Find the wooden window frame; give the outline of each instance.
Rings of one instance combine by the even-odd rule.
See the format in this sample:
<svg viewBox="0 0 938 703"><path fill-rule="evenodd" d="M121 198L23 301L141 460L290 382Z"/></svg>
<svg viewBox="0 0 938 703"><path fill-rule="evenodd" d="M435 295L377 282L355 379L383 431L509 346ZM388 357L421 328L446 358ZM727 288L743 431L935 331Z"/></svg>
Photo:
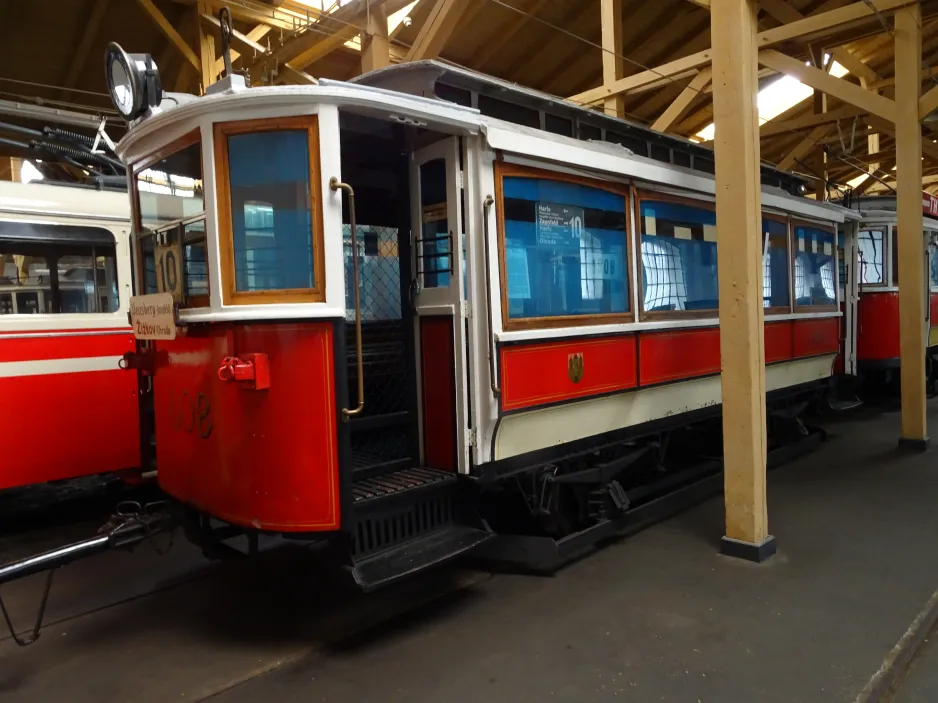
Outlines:
<svg viewBox="0 0 938 703"><path fill-rule="evenodd" d="M638 296L640 321L702 319L719 319L719 308L689 311L645 311L644 306L644 276L641 258L641 250L643 225L642 220L642 201L673 202L709 210L715 213L715 202L678 196L647 189L637 189L635 196L635 212L638 243L636 254L639 258L637 264L638 278L641 285Z"/></svg>
<svg viewBox="0 0 938 703"><path fill-rule="evenodd" d="M787 234L786 238L789 256L788 257L789 269L787 278L789 287L788 291L789 303L787 306L778 306L764 307L764 315L792 314L794 309L793 267L794 267L792 250L793 248L793 229L790 216L768 212L763 210L761 214L761 219L770 219L785 224ZM763 230L762 235L766 235Z"/></svg>
<svg viewBox="0 0 938 703"><path fill-rule="evenodd" d="M509 331L623 323L633 322L631 261L632 257L631 193L628 185L584 177L550 170L498 161L495 165L495 175L497 238L499 262L502 329ZM506 235L504 211L504 192L503 181L505 177L535 178L587 186L622 196L624 201L625 234L626 238L623 264L625 273L627 310L620 313L600 313L543 317L510 318L508 312L508 302L506 260Z"/></svg>
<svg viewBox="0 0 938 703"><path fill-rule="evenodd" d="M132 196L131 201L134 234L133 238L134 264L133 278L140 295L146 291L146 276L143 247L142 218L139 203L140 192L137 181L139 173L156 163L195 144L200 145L200 169L203 186L203 218L205 218L208 208L205 200L204 145L202 141L200 128L196 127L133 165L131 181ZM210 274L207 278L208 293L202 295L186 296L179 308L184 309L205 308L210 307L211 279ZM206 226L206 260L208 247L208 231Z"/></svg>
<svg viewBox="0 0 938 703"><path fill-rule="evenodd" d="M835 253L833 257L836 272L837 261L836 256L837 233L836 228L831 229L829 225L820 223L815 221L790 217L790 238L790 264L791 298L792 314L805 314L831 312L840 312L840 303L837 299L839 292L836 280L834 287L835 301L834 305L798 305L795 293L795 262L797 249L796 242L796 227L800 225L825 231L832 232L834 239L833 244Z"/></svg>
<svg viewBox="0 0 938 703"><path fill-rule="evenodd" d="M221 122L213 124L218 245L221 265L221 291L223 304L234 305L299 303L325 303L325 282L323 203L321 192L321 175L318 114ZM311 240L313 252L314 287L308 288L278 289L254 291L237 291L236 286L228 150L228 136L260 132L297 131L305 130L308 136L310 203L313 210Z"/></svg>

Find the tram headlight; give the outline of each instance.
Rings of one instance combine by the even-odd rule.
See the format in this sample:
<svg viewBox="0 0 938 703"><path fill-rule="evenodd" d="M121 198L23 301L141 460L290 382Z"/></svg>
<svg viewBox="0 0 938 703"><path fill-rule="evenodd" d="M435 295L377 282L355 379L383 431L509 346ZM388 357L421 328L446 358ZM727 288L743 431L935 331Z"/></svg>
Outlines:
<svg viewBox="0 0 938 703"><path fill-rule="evenodd" d="M105 58L106 79L110 96L116 108L122 117L129 121L134 119L150 108L160 104L163 94L157 66L150 54L127 54L118 44L111 42L107 48Z"/></svg>

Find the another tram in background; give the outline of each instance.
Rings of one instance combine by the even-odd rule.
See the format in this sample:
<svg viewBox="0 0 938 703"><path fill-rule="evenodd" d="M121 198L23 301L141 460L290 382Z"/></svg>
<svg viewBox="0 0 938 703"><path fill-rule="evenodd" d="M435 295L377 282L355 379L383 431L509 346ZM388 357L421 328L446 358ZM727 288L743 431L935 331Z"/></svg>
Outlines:
<svg viewBox="0 0 938 703"><path fill-rule="evenodd" d="M852 205L862 216L855 233L845 231L840 244L841 275L845 326L843 331L845 370L849 375L857 375L868 389L897 388L898 374L900 366L897 234L896 196L878 195L855 199ZM923 192L922 244L926 252L925 263L926 267L925 286L922 292L926 299L926 316L923 322L926 332L926 371L933 384L937 370L934 357L938 354L938 198Z"/></svg>
<svg viewBox="0 0 938 703"><path fill-rule="evenodd" d="M347 83L323 80L313 86L246 88L241 77L229 74L199 98L164 100L152 58L126 54L113 44L108 53L109 89L132 127L117 148L131 175L138 295L130 305L140 348L131 365L151 372L160 486L174 500L189 537L215 554L231 536L275 534L333 543L362 587L370 589L489 542L495 535L547 539L558 557L569 556L573 540L605 537L634 505L636 478L645 468L669 472L668 433L719 414L721 393L713 155L708 148L475 73L431 61L388 67ZM801 180L768 166L762 166L766 376L769 410L796 410L826 389L839 344L837 226L859 216L842 207L805 198ZM154 223L141 183L148 168L199 183L202 195L177 220Z"/></svg>
<svg viewBox="0 0 938 703"><path fill-rule="evenodd" d="M130 258L130 211L126 193L65 184L0 182L0 398L0 490L98 474L118 474L130 480L152 468L147 429L141 427L138 381L118 367L123 357L137 348L128 319L132 282ZM159 191L170 188L151 177L144 200L170 220L177 218L166 209L174 203Z"/></svg>

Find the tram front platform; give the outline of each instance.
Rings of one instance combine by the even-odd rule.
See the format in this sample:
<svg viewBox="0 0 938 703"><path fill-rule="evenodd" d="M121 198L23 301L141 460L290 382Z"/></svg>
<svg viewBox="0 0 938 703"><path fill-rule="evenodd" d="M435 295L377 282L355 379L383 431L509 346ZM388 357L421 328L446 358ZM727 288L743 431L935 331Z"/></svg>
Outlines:
<svg viewBox="0 0 938 703"><path fill-rule="evenodd" d="M14 646L5 630L0 636L0 694L6 703L41 700L70 702L204 700L220 703L342 701L408 702L531 701L851 701L882 686L884 671L901 675L906 656L896 656L896 643L908 642L912 622L930 622L926 608L938 586L937 534L938 450L912 455L896 451L899 414L864 411L828 426L829 438L817 451L769 473L768 502L771 532L778 538L778 555L760 565L720 556L724 504L719 496L642 532L610 544L550 577L483 573L458 564L366 597L341 593L319 577L315 553L297 548L262 556L257 562L207 567L183 544L164 556L113 554L62 569L50 603L50 623L38 643L23 650ZM18 623L28 624L42 581L14 583L1 591ZM935 642L914 659L908 685L926 690L938 678ZM938 428L938 401L931 400L928 420ZM925 641L931 633L915 630L912 643Z"/></svg>

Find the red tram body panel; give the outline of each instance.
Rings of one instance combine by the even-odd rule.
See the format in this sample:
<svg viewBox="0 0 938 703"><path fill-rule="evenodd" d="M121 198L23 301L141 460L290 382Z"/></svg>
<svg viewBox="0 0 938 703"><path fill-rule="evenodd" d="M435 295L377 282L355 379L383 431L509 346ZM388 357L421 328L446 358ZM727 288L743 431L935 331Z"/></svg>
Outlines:
<svg viewBox="0 0 938 703"><path fill-rule="evenodd" d="M0 446L4 447L4 460L0 469L0 489L135 468L140 463L140 434L136 377L119 369L118 363L123 355L136 349L131 329L121 330L47 330L31 333L0 332L0 397L4 398L5 417L0 422ZM55 398L57 410L50 407L49 398Z"/></svg>
<svg viewBox="0 0 938 703"><path fill-rule="evenodd" d="M332 323L276 323L244 325L216 325L201 327L171 342L157 342L154 396L160 485L171 495L183 496L191 506L233 524L265 531L306 532L335 530L340 526L337 415ZM269 364L270 387L262 390L252 389L249 382L219 380L220 362L249 354L265 354Z"/></svg>
<svg viewBox="0 0 938 703"><path fill-rule="evenodd" d="M138 472L142 465L138 377L119 367L123 355L135 351L137 343L126 315L132 285L129 250L130 219L126 193L90 191L66 185L1 182L0 187L0 398L4 399L0 413L0 490L99 474Z"/></svg>

